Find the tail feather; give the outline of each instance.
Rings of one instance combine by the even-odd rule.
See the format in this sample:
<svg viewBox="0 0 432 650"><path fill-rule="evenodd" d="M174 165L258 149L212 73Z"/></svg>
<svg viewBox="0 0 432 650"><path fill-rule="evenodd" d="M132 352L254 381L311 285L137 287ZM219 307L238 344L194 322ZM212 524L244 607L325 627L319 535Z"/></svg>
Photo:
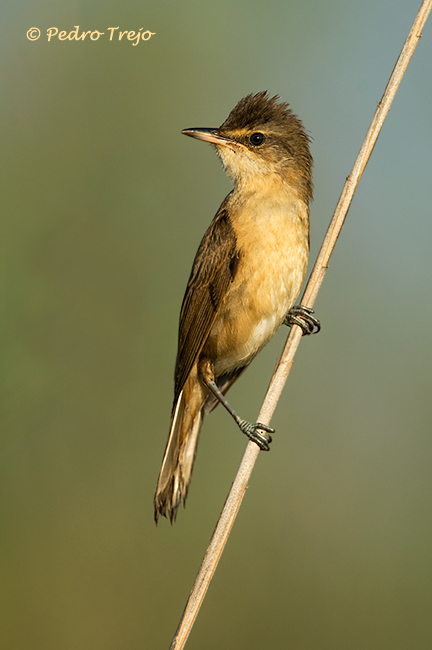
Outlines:
<svg viewBox="0 0 432 650"><path fill-rule="evenodd" d="M187 495L197 448L203 417L203 406L206 396L203 388L198 381L193 382L188 380L178 398L173 410L169 435L162 463L154 499L155 518L156 524L160 516L169 516L171 523L174 521L181 501L185 502Z"/></svg>

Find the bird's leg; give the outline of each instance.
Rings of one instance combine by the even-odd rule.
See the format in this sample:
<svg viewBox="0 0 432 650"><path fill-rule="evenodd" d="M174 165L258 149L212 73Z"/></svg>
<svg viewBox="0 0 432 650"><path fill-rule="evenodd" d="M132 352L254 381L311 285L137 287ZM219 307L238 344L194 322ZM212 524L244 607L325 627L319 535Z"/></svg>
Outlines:
<svg viewBox="0 0 432 650"><path fill-rule="evenodd" d="M290 309L283 322L286 325L290 327L297 324L302 330L303 335L307 335L320 332L321 326L320 322L311 315L315 312L311 308L300 305L296 305Z"/></svg>
<svg viewBox="0 0 432 650"><path fill-rule="evenodd" d="M272 440L271 436L269 434L268 438L259 432L258 429L265 431L270 434L276 431L272 428L259 422L254 424L240 418L235 412L219 389L215 381L211 379L209 380L205 380L206 385L219 401L231 415L243 433L248 436L249 439L257 444L261 448L259 449L267 451L270 449L269 445Z"/></svg>
<svg viewBox="0 0 432 650"><path fill-rule="evenodd" d="M232 408L218 387L214 379L214 374L211 361L206 360L201 364L200 371L200 375L202 380L209 389L230 414L233 418L241 430L249 439L257 444L261 450L268 451L272 439L270 435L267 437L258 431L258 428L270 434L276 432L273 428L261 423L251 423L239 417Z"/></svg>

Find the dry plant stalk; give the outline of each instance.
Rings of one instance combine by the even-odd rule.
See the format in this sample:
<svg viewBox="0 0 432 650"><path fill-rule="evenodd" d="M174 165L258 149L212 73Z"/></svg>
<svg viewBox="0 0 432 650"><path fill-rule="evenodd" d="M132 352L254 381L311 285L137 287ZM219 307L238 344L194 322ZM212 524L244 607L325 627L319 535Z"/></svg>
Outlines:
<svg viewBox="0 0 432 650"><path fill-rule="evenodd" d="M312 307L314 303L328 266L329 260L343 225L356 189L368 161L397 90L420 38L422 30L432 7L432 0L424 0L397 61L381 100L378 105L370 126L352 170L346 181L301 301L302 306ZM182 650L186 642L220 558L241 504L254 465L260 451L257 445L250 441L247 446L241 464L214 532L170 648L170 650ZM295 325L291 329L281 356L275 370L257 420L265 424L269 424L291 368L294 356L302 336L301 328Z"/></svg>

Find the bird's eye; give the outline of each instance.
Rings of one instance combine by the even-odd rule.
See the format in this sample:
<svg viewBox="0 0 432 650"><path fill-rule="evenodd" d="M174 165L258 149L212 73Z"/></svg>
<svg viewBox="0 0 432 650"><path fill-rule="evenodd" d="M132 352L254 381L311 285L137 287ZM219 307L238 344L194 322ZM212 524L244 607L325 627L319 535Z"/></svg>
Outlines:
<svg viewBox="0 0 432 650"><path fill-rule="evenodd" d="M259 132L256 132L251 135L249 139L251 144L254 146L258 146L262 144L265 140L265 135Z"/></svg>

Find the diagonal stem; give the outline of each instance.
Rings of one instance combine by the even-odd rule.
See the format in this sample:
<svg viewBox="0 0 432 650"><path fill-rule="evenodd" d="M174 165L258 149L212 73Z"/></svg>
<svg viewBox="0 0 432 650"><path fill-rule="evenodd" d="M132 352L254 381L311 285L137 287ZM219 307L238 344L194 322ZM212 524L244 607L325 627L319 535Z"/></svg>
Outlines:
<svg viewBox="0 0 432 650"><path fill-rule="evenodd" d="M301 301L302 305L312 308L328 267L328 263L343 225L356 189L373 149L399 85L420 38L422 30L432 7L432 0L423 0L421 6L394 68L382 98L378 105L374 116L352 170L346 181ZM255 443L249 441L237 474L217 524L170 648L170 650L182 650L186 642L220 558L241 504L252 471L260 450ZM302 336L300 326L294 325L291 330L271 381L258 417L259 422L269 424L293 363L294 356Z"/></svg>

